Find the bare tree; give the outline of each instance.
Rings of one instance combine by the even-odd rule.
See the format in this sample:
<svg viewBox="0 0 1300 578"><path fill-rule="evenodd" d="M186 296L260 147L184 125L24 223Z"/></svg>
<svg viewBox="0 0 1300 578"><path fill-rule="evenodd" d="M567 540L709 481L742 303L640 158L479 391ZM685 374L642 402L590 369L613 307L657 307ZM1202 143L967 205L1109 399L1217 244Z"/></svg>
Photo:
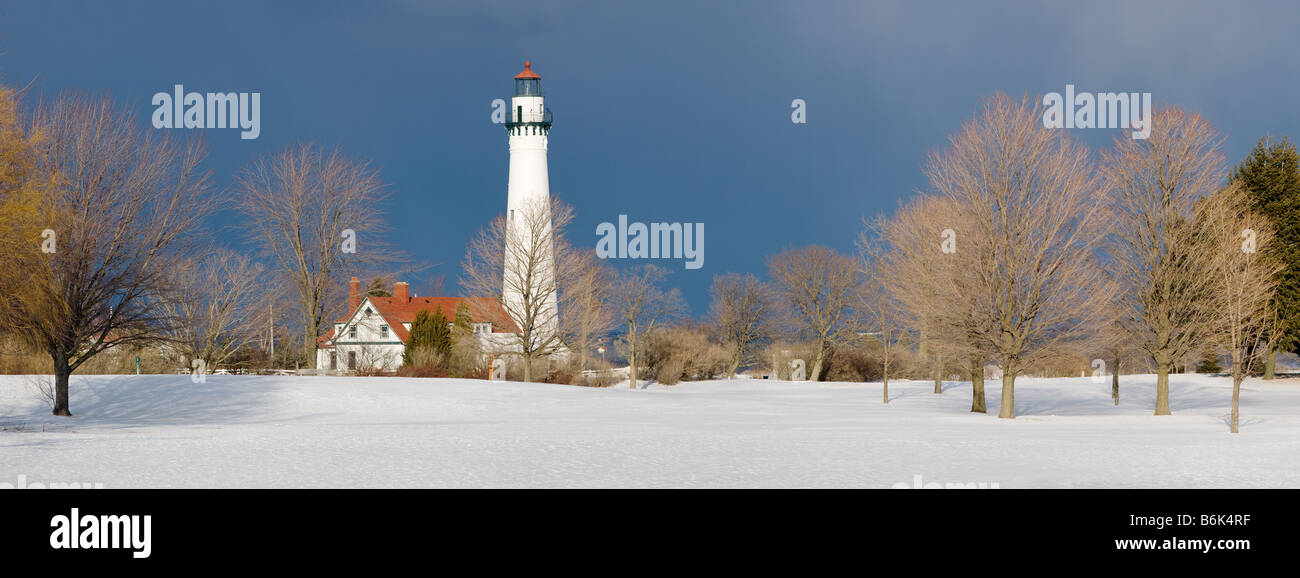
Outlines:
<svg viewBox="0 0 1300 578"><path fill-rule="evenodd" d="M951 138L949 150L931 157L925 169L933 188L956 205L957 215L967 230L980 232L959 240L957 252L970 250L974 258L962 262L971 269L955 276L953 290L969 295L975 322L970 328L979 344L995 354L1003 372L1000 418L1015 418L1014 378L1038 360L1095 329L1100 306L1107 301L1096 255L1108 228L1098 199L1096 175L1086 149L1064 132L1043 127L1041 108L1026 97L1018 101L1000 94L986 100L976 117Z"/></svg>
<svg viewBox="0 0 1300 578"><path fill-rule="evenodd" d="M567 257L573 261L562 265L560 269L571 273L569 282L558 287L561 333L569 348L575 366L580 374L588 368L588 362L593 346L616 326L615 314L610 305L616 273L597 258L593 250L575 250L567 251Z"/></svg>
<svg viewBox="0 0 1300 578"><path fill-rule="evenodd" d="M859 302L856 309L864 318L863 323L876 336L881 348L879 356L882 368L883 403L889 403L889 379L891 366L907 334L903 306L889 286L899 283L899 279L890 269L890 263L882 255L880 246L869 241L865 231L859 238L860 263L865 284L859 293ZM883 223L881 218L877 223Z"/></svg>
<svg viewBox="0 0 1300 578"><path fill-rule="evenodd" d="M295 292L283 282L277 282L273 275L268 273L263 265L259 274L258 294L249 321L256 335L253 341L265 354L265 369L287 365L291 366L298 360L296 343L301 340L301 332L291 325L290 321L302 319L300 312L301 304ZM294 343L286 345L290 340Z"/></svg>
<svg viewBox="0 0 1300 578"><path fill-rule="evenodd" d="M523 375L526 382L532 381L533 362L566 350L559 322L559 287L568 286L583 274L584 262L569 255L573 250L563 234L575 215L571 208L557 199L528 203L510 215L497 217L471 240L462 268L461 287L477 296L491 296L515 324L508 346L510 353L518 354L523 360ZM475 317L485 314L476 310Z"/></svg>
<svg viewBox="0 0 1300 578"><path fill-rule="evenodd" d="M271 257L273 270L283 275L296 298L303 336L301 347L310 349L331 316L339 312L344 276L359 265L391 262L402 257L383 242L384 223L381 208L389 194L378 173L366 163L349 158L338 148L326 152L308 143L291 147L258 159L236 177L240 206L249 236ZM309 355L311 367L315 367L315 355Z"/></svg>
<svg viewBox="0 0 1300 578"><path fill-rule="evenodd" d="M180 146L156 131L143 130L133 115L104 99L70 95L39 111L35 122L47 139L41 148L37 170L48 177L43 188L42 218L56 234L57 250L43 255L42 265L29 272L30 280L13 311L10 328L28 344L52 356L55 378L54 415L69 416L68 385L70 374L88 360L112 348L158 341L177 322L161 304L174 297L167 274L200 244L200 223L215 207L208 174L198 167L204 151L198 145Z"/></svg>
<svg viewBox="0 0 1300 578"><path fill-rule="evenodd" d="M686 313L686 304L677 288L664 290L661 285L668 273L664 268L649 264L619 272L612 294L611 306L623 326L622 340L629 364L629 387L635 389L638 381L638 364L645 347L646 338L656 327L673 322Z"/></svg>
<svg viewBox="0 0 1300 578"><path fill-rule="evenodd" d="M729 357L726 375L733 378L741 365L754 362L756 350L770 339L773 296L771 290L754 275L729 273L724 275L715 275L710 290L712 301L709 316L710 329L727 350Z"/></svg>
<svg viewBox="0 0 1300 578"><path fill-rule="evenodd" d="M859 283L859 267L855 260L826 247L809 246L803 248L787 250L768 259L769 274L781 303L789 307L787 314L794 330L815 343L814 360L808 377L811 382L820 380L824 362L830 349L844 340L855 335L853 308Z"/></svg>
<svg viewBox="0 0 1300 578"><path fill-rule="evenodd" d="M973 227L971 220L963 217L956 202L944 196L921 194L903 206L889 219L881 218L870 224L860 239L860 245L868 243L868 235L875 238L881 274L888 276L888 282L882 281L882 287L900 307L897 312L919 337L919 355L931 364L930 376L935 380L935 393L941 393L944 357L955 360L969 371L972 384L972 412L986 413L986 398L984 388L984 364L993 357L989 347L978 337L984 319L980 303L967 277L988 261L987 255L979 253L989 245L974 241L981 232Z"/></svg>
<svg viewBox="0 0 1300 578"><path fill-rule="evenodd" d="M1230 428L1232 433L1238 433L1241 383L1257 364L1263 361L1272 349L1271 341L1276 335L1273 305L1279 282L1277 275L1283 268L1273 251L1267 250L1276 240L1275 229L1265 216L1250 210L1249 200L1240 184L1235 183L1197 204L1197 220L1204 235L1215 278L1213 308L1216 312L1208 329L1212 336L1228 350L1232 361L1233 390Z"/></svg>
<svg viewBox="0 0 1300 578"><path fill-rule="evenodd" d="M1121 293L1118 302L1123 308L1122 319L1138 347L1152 359L1157 375L1156 415L1170 415L1169 374L1176 364L1202 343L1201 339L1214 315L1211 304L1216 282L1193 220L1194 202L1216 191L1223 184L1226 172L1217 132L1201 117L1173 108L1157 109L1151 121L1152 131L1148 139L1117 138L1113 149L1106 153L1103 165L1105 184L1113 198L1115 231L1110 243L1110 261Z"/></svg>
<svg viewBox="0 0 1300 578"><path fill-rule="evenodd" d="M1094 371L1103 369L1094 365L1101 359L1111 376L1111 394L1113 405L1118 406L1120 397L1120 376L1124 366L1143 366L1145 356L1138 346L1126 322L1126 308L1116 301L1104 305L1104 315L1090 339L1086 349L1096 353L1091 356ZM1104 282L1110 285L1106 290L1108 294L1119 295L1119 287L1111 274L1107 272Z"/></svg>
<svg viewBox="0 0 1300 578"><path fill-rule="evenodd" d="M185 358L185 366L190 368L191 360L201 360L206 368L214 368L225 363L244 346L262 337L260 330L265 319L261 311L263 282L261 265L253 262L247 257L227 250L217 250L201 257L186 259L169 272L170 282L175 291L174 298L159 304L176 322L168 333L169 340Z"/></svg>

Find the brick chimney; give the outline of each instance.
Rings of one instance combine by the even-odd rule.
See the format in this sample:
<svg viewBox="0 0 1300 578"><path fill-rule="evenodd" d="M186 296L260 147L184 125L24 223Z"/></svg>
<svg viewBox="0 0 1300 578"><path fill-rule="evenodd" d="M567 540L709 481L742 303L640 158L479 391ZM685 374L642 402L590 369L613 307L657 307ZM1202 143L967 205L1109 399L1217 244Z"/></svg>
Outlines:
<svg viewBox="0 0 1300 578"><path fill-rule="evenodd" d="M400 304L405 304L410 302L409 286L408 283L399 281L394 283L393 297L396 302Z"/></svg>
<svg viewBox="0 0 1300 578"><path fill-rule="evenodd" d="M360 285L358 277L353 276L349 282L349 287L348 308L347 315L352 315L359 307L361 302Z"/></svg>

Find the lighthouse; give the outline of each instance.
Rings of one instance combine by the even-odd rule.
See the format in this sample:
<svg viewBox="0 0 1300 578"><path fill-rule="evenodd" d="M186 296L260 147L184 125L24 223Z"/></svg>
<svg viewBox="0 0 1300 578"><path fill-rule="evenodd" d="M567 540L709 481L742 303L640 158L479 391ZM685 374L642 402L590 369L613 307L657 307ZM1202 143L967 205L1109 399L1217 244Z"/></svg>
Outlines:
<svg viewBox="0 0 1300 578"><path fill-rule="evenodd" d="M504 269L503 305L519 325L532 324L535 336L540 340L555 334L558 325L555 289L555 268L549 216L549 181L547 159L548 136L552 117L542 94L540 76L531 70L531 62L525 62L524 70L515 76L515 87L505 126L508 133L510 154L507 207L507 236Z"/></svg>

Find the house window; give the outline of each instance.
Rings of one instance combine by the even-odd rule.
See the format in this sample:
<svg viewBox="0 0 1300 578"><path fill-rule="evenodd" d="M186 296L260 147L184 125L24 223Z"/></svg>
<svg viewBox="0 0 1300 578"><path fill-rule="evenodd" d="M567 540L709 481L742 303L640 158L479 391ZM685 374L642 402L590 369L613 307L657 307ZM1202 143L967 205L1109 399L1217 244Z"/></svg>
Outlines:
<svg viewBox="0 0 1300 578"><path fill-rule="evenodd" d="M356 352L350 351L348 354L348 370L356 370Z"/></svg>
<svg viewBox="0 0 1300 578"><path fill-rule="evenodd" d="M381 337L384 338L388 338L389 334L389 327L386 325L381 325L380 328Z"/></svg>
<svg viewBox="0 0 1300 578"><path fill-rule="evenodd" d="M492 332L492 326L490 322L488 323L475 323L473 327L473 332L476 334L487 334Z"/></svg>
<svg viewBox="0 0 1300 578"><path fill-rule="evenodd" d="M372 313L371 309L369 307L365 309L364 314L365 316L369 317Z"/></svg>
<svg viewBox="0 0 1300 578"><path fill-rule="evenodd" d="M353 339L357 339L357 327L354 325L349 328L349 337Z"/></svg>

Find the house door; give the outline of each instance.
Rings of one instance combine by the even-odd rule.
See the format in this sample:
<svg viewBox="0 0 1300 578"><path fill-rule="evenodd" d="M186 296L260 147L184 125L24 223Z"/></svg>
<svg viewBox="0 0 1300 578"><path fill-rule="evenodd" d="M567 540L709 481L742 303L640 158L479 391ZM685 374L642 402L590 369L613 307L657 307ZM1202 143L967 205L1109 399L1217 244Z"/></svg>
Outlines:
<svg viewBox="0 0 1300 578"><path fill-rule="evenodd" d="M332 371L337 370L337 353L331 350L329 361L329 369Z"/></svg>
<svg viewBox="0 0 1300 578"><path fill-rule="evenodd" d="M356 352L350 351L348 354L348 370L356 370Z"/></svg>

